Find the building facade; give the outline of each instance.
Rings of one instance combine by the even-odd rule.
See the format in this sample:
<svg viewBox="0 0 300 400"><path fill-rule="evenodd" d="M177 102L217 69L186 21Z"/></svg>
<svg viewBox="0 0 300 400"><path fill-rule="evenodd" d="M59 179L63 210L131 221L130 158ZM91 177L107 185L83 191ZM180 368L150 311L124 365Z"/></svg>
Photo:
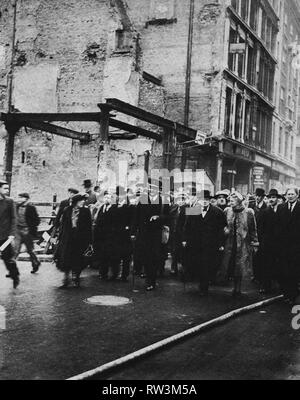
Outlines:
<svg viewBox="0 0 300 400"><path fill-rule="evenodd" d="M278 61L275 77L274 94L275 108L273 124L272 154L275 158L272 168L271 184L279 190L283 192L288 185L295 184L297 171L296 158L296 149L297 133L299 129L298 112L299 114L299 67L297 64L298 50L298 46L300 35L300 5L298 1L290 0L292 1L277 1L276 6L280 20L280 28L277 43L277 52L276 57Z"/></svg>

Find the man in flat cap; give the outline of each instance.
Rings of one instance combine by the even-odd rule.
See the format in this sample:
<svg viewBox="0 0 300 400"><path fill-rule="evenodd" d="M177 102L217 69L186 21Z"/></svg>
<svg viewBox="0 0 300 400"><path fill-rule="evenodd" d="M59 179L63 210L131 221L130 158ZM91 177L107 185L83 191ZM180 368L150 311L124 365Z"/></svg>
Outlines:
<svg viewBox="0 0 300 400"><path fill-rule="evenodd" d="M17 208L17 231L15 244L15 248L16 258L20 253L22 244L25 244L28 253L32 264L32 269L31 273L33 274L37 272L41 264L34 252L34 244L33 240L36 238L38 225L40 224L40 219L37 211L35 206L30 203L30 197L28 193L21 193L18 195Z"/></svg>
<svg viewBox="0 0 300 400"><path fill-rule="evenodd" d="M15 204L13 200L8 197L9 191L9 184L1 179L0 184L0 248L8 239L13 240L16 234L16 213ZM7 276L13 280L13 285L15 289L19 284L19 272L16 263L14 255L14 251L11 244L10 244L2 251L1 256L9 273Z"/></svg>

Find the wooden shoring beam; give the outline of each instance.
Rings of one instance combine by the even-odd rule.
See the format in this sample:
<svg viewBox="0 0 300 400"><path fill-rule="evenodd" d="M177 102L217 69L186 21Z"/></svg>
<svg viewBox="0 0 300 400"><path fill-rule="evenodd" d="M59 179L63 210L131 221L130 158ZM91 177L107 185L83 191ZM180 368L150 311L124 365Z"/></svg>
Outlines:
<svg viewBox="0 0 300 400"><path fill-rule="evenodd" d="M137 134L137 135L153 139L159 142L163 141L162 140L162 136L158 133L151 131L145 129L140 127L131 125L122 121L110 118L109 122L110 126L123 130L128 132Z"/></svg>
<svg viewBox="0 0 300 400"><path fill-rule="evenodd" d="M24 121L23 126L29 127L30 128L35 129L54 134L60 136L72 139L81 141L82 142L89 142L91 139L91 135L88 133L75 131L51 124L43 122Z"/></svg>
<svg viewBox="0 0 300 400"><path fill-rule="evenodd" d="M112 110L117 111L155 125L165 128L170 129L174 129L177 135L179 135L185 138L195 139L197 133L196 130L190 128L183 125L151 113L140 108L124 102L114 98L106 99L106 104L110 106Z"/></svg>
<svg viewBox="0 0 300 400"><path fill-rule="evenodd" d="M0 113L0 120L6 122L21 123L25 121L34 122L73 122L71 121L78 122L99 122L101 119L101 112L93 112L71 113L28 113L16 112L14 113Z"/></svg>

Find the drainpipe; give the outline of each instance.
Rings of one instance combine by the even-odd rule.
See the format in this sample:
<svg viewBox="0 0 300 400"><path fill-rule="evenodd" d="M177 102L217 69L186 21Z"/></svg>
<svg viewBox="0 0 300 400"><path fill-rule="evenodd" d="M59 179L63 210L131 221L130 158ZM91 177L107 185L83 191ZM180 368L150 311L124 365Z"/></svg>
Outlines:
<svg viewBox="0 0 300 400"><path fill-rule="evenodd" d="M6 124L7 136L5 148L5 157L4 172L4 176L6 180L9 184L11 191L11 185L13 166L14 146L15 136L20 127L10 124ZM8 100L7 107L8 113L12 112L12 101L13 79L15 51L16 26L17 8L17 0L14 0L12 6L14 10L13 17L12 47L10 69L8 75Z"/></svg>
<svg viewBox="0 0 300 400"><path fill-rule="evenodd" d="M12 99L13 79L14 68L15 48L16 28L17 7L17 0L14 0L12 6L14 10L13 19L13 23L12 42L11 59L10 70L8 76L8 112L12 112Z"/></svg>
<svg viewBox="0 0 300 400"><path fill-rule="evenodd" d="M188 126L189 124L190 99L191 77L192 52L193 42L194 19L195 0L190 0L189 26L188 40L187 57L186 75L185 82L185 97L184 120L184 125ZM185 168L187 152L183 149L182 158L182 169Z"/></svg>

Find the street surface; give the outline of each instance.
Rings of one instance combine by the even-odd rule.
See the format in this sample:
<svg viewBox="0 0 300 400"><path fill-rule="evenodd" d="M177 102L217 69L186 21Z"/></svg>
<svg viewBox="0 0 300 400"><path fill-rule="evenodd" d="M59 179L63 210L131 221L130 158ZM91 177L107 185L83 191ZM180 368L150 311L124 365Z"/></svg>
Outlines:
<svg viewBox="0 0 300 400"><path fill-rule="evenodd" d="M276 304L233 320L226 324L209 331L162 352L148 358L120 372L110 375L108 379L121 380L139 380L143 379L156 380L277 380L287 379L292 380L300 380L300 332L291 330L291 315L287 307L281 304Z"/></svg>
<svg viewBox="0 0 300 400"><path fill-rule="evenodd" d="M65 379L94 368L235 309L262 300L253 284L247 286L246 295L242 300L236 300L231 297L231 288L213 288L208 298L199 297L196 284L189 283L186 287L167 273L165 278L159 280L159 286L155 292L145 292L143 279L137 278L134 293L131 283L103 282L98 280L97 271L88 270L83 273L82 288L58 289L61 284L62 277L53 264L44 263L37 275L30 275L31 268L29 262L20 262L21 284L17 290L13 290L11 280L5 278L6 270L1 262L0 305L6 309L6 329L0 329L0 356L3 351L3 363L0 362L0 380L13 379ZM128 374L117 376L126 379L148 379L152 378L187 379L245 377L264 377L264 370L268 378L297 376L299 351L298 332L290 330L291 311L289 307L280 303L266 309L267 315L255 312L207 333L167 351L168 356L158 362L151 358L149 366L139 363L138 373L135 367L127 367ZM114 295L128 297L132 302L128 305L117 307L106 307L87 304L84 300L95 295ZM266 371L270 362L274 366ZM191 358L191 348L193 354L199 356ZM156 377L152 370L159 372Z"/></svg>

